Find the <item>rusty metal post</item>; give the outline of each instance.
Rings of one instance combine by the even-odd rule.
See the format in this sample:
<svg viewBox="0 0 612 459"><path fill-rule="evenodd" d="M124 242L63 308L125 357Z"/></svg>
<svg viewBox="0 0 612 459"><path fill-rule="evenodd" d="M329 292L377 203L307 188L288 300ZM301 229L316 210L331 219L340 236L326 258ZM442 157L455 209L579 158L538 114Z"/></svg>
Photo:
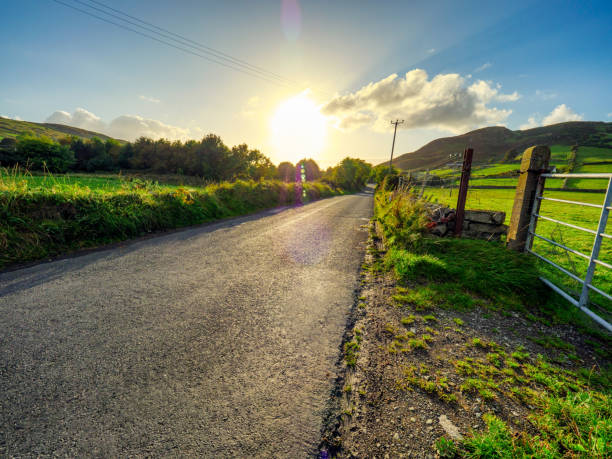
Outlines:
<svg viewBox="0 0 612 459"><path fill-rule="evenodd" d="M541 174L547 170L551 154L550 150L548 146L535 146L529 148L524 151L521 162L519 179L516 190L510 223L507 235L506 246L510 249L521 252L525 250L526 244L531 242L529 235L530 222L532 227L532 231L535 231L535 220L532 222L533 210L534 206L539 206L539 202L536 198L536 192L541 193L544 184L541 180Z"/></svg>
<svg viewBox="0 0 612 459"><path fill-rule="evenodd" d="M466 201L467 197L468 187L471 170L473 155L473 148L467 148L464 152L462 171L457 203L455 225L455 236L461 236L463 225Z"/></svg>

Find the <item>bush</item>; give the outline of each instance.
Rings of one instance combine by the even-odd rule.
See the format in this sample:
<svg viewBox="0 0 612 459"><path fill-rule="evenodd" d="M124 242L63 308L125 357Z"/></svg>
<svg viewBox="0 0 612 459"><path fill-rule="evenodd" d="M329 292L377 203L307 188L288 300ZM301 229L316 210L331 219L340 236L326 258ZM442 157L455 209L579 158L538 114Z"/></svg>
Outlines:
<svg viewBox="0 0 612 459"><path fill-rule="evenodd" d="M61 145L48 138L42 137L38 138L34 137L23 137L17 142L14 160L15 164L28 165L31 169L38 170L43 170L47 169L52 172L66 172L74 162L74 155L68 146ZM7 164L9 166L14 164Z"/></svg>

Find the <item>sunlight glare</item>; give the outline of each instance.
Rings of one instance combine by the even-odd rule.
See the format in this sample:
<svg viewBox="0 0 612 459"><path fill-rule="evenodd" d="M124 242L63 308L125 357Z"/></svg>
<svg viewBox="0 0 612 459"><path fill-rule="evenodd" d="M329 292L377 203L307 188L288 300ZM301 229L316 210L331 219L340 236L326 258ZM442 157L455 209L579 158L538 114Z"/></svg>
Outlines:
<svg viewBox="0 0 612 459"><path fill-rule="evenodd" d="M320 155L324 146L326 133L326 120L313 100L311 100L305 92L286 100L279 105L270 121L271 133L271 141L275 155L279 161L289 161L293 163L303 158L312 158L316 160Z"/></svg>

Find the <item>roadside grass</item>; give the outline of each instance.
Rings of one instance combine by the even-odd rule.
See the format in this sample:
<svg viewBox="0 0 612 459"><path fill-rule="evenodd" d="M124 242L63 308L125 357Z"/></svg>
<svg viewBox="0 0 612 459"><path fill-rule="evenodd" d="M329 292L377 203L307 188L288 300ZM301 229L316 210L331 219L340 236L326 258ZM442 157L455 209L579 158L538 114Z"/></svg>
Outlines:
<svg viewBox="0 0 612 459"><path fill-rule="evenodd" d="M540 210L541 215L563 221L592 230L596 229L601 210L596 208L567 204L544 200ZM593 235L540 218L536 231L540 235L588 255L591 251L593 243ZM514 190L474 189L468 191L466 209L486 209L506 212L506 222L510 220L514 198ZM537 238L534 241L533 250L552 260L559 265L580 277L585 275L588 264L588 260ZM575 297L579 295L581 285L578 282L561 273L543 261L535 260L538 270ZM565 192L548 191L543 196L553 198L597 204L601 204L604 198L603 194L593 193ZM612 292L612 271L599 266L594 272L593 285L604 291ZM430 188L425 191L428 198L446 205L456 206L457 191L450 196L447 190ZM609 320L612 320L612 302L595 292L591 292L590 298L598 312ZM612 240L604 239L600 251L599 259L607 263L612 263ZM608 219L606 234L612 233L612 219ZM571 307L568 303L567 308Z"/></svg>
<svg viewBox="0 0 612 459"><path fill-rule="evenodd" d="M294 203L296 198L295 185L276 181L240 181L208 185L204 188L161 185L155 182L139 180L122 180L121 178L32 176L17 169L5 170L0 173L0 268L10 264L45 258L70 251L123 240L158 231L192 225ZM306 183L304 187L308 201L339 194L336 190L319 183Z"/></svg>
<svg viewBox="0 0 612 459"><path fill-rule="evenodd" d="M461 441L439 438L435 445L440 457L493 458L529 457L544 458L569 457L612 457L612 368L607 360L612 338L600 330L591 320L548 289L538 280L542 268L533 257L509 251L500 243L478 240L429 237L417 227L418 214L423 212L422 204L412 197L378 191L375 202L375 216L388 248L382 263L385 269L393 271L397 279L396 294L392 296L392 304L401 309L402 324L411 330L398 333L390 323L388 329L393 337L387 351L400 356L423 352L418 358L420 364L408 363L397 383L397 388L404 391L420 391L451 405L470 406L479 402L484 405L485 431L472 431ZM482 335L465 320L455 317L444 319L448 312L472 311L478 308L482 316L519 314L527 320L537 322L542 331L556 326L577 327L603 358L603 367L581 368L576 346L549 332L521 338L551 351L549 356L530 353L523 345L510 349ZM513 425L500 416L512 406L529 414ZM464 342L451 358L446 344L451 340ZM417 228L411 238L405 233L408 228ZM428 333L417 337L426 323ZM439 319L437 311L447 311Z"/></svg>

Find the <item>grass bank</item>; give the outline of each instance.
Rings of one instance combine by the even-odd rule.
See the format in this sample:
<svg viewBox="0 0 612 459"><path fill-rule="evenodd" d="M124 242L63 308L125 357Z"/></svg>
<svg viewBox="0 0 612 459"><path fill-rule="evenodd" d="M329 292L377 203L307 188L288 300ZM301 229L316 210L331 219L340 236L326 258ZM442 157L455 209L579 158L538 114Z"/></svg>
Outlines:
<svg viewBox="0 0 612 459"><path fill-rule="evenodd" d="M340 457L424 457L505 458L610 457L612 453L612 401L611 338L585 316L544 287L538 279L540 268L531 257L509 251L500 243L477 240L429 237L424 229L425 216L422 203L411 194L376 193L375 227L372 231L368 258L363 268L363 286L357 310L362 313L345 348L346 375L342 392L342 407L337 435L329 447Z"/></svg>
<svg viewBox="0 0 612 459"><path fill-rule="evenodd" d="M544 200L540 210L541 215L593 230L597 229L601 209ZM537 233L559 243L589 255L593 245L593 235L550 221L539 219L537 227ZM506 212L506 223L509 222L514 201L515 190L470 189L468 193L466 209L484 209ZM545 241L535 238L533 249L581 278L585 276L588 265L588 260L572 253L561 249ZM563 274L544 262L538 260L536 264L539 270L558 285L563 286L568 293L578 298L582 285ZM595 193L552 191L545 191L545 197L596 204L603 204L604 194ZM452 207L456 206L457 190L452 191L430 188L424 192L429 198ZM593 285L607 292L612 291L612 271L599 266L594 272ZM608 320L612 322L612 302L594 291L589 297L597 304L596 311ZM600 251L599 259L607 263L612 263L612 240L604 238ZM606 234L612 232L612 219L608 220Z"/></svg>
<svg viewBox="0 0 612 459"><path fill-rule="evenodd" d="M0 174L0 268L11 264L40 259L83 248L119 241L158 231L193 225L279 206L290 205L296 203L296 185L277 181L240 181L210 185L202 188L164 185L148 181L123 179L119 177L92 177L33 176L16 171L3 170ZM322 183L305 183L303 200L310 201L341 193Z"/></svg>

